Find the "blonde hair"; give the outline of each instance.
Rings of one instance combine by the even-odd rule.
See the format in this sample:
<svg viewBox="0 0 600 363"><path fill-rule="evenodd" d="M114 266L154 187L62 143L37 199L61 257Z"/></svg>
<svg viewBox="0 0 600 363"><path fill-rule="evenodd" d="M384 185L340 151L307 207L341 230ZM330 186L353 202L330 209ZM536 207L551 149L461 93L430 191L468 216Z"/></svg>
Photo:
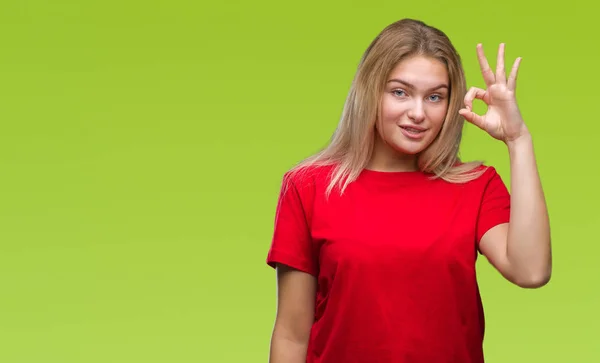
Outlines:
<svg viewBox="0 0 600 363"><path fill-rule="evenodd" d="M447 113L442 128L434 141L418 156L417 165L420 171L432 174L432 178L440 178L453 183L462 183L476 178L483 172L480 168L481 162L461 163L458 154L464 120L458 113L463 104L463 100L466 90L466 82L460 57L449 39L443 32L420 21L411 19L403 19L387 26L371 43L361 58L347 97L339 123L329 143L324 149L299 163L291 171L296 171L311 166L335 165L327 191L327 196L337 184L342 194L350 182L356 179L367 165L372 155L374 143L375 123L380 111L379 104L387 78L397 64L408 57L420 55L436 58L446 65L450 82L450 95Z"/></svg>

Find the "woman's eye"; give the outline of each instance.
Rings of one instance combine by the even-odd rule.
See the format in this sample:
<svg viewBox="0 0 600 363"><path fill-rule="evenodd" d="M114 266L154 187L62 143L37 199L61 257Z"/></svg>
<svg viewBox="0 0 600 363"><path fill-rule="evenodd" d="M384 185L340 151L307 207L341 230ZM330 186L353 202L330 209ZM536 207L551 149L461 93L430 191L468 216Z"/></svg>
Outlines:
<svg viewBox="0 0 600 363"><path fill-rule="evenodd" d="M432 95L431 97L430 95L430 100L434 101L435 102L439 101L441 98L441 96L437 95Z"/></svg>
<svg viewBox="0 0 600 363"><path fill-rule="evenodd" d="M399 96L404 96L405 94L406 93L402 90L395 90L393 91L394 95Z"/></svg>

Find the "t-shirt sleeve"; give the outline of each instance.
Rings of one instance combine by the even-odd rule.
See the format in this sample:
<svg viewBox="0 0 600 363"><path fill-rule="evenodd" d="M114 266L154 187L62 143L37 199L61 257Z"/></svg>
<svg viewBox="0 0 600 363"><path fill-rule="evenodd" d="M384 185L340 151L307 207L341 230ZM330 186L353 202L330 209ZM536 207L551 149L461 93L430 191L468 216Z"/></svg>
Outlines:
<svg viewBox="0 0 600 363"><path fill-rule="evenodd" d="M510 195L506 186L501 177L493 167L489 167L486 173L490 176L487 177L480 208L477 224L477 228L476 235L478 244L484 234L493 227L503 223L508 223L510 215Z"/></svg>
<svg viewBox="0 0 600 363"><path fill-rule="evenodd" d="M305 186L299 188L294 182L289 173L284 176L275 213L274 230L270 248L268 252L267 261L268 265L275 268L277 263L284 264L296 269L313 275L317 275L317 265L313 250L313 246L307 214L309 188Z"/></svg>

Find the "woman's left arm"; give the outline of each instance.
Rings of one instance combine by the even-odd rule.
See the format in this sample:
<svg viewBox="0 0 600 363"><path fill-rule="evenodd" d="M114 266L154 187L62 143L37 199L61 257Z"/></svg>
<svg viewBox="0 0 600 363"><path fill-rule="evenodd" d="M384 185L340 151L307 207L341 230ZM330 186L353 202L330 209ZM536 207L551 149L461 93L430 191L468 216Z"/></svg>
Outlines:
<svg viewBox="0 0 600 363"><path fill-rule="evenodd" d="M507 146L510 160L511 190L511 199L510 222L493 227L483 235L479 244L479 249L505 278L522 287L533 288L545 285L550 279L552 266L551 239L548 212L537 166L531 135L522 118L516 101L515 92L517 74L521 59L517 58L507 80L504 67L504 44L500 44L496 72L491 71L480 44L477 48L479 61L487 89L471 88L465 96L465 107L458 112L468 121L486 131L493 137L504 142ZM488 105L488 111L483 117L472 112L472 103L474 99L481 99Z"/></svg>
<svg viewBox="0 0 600 363"><path fill-rule="evenodd" d="M551 239L548 212L536 163L531 135L527 133L507 144L510 160L511 190L511 199L510 222L490 229L482 238L479 245L479 249L498 270L504 276L516 285L527 288L535 288L543 286L550 280L552 267Z"/></svg>

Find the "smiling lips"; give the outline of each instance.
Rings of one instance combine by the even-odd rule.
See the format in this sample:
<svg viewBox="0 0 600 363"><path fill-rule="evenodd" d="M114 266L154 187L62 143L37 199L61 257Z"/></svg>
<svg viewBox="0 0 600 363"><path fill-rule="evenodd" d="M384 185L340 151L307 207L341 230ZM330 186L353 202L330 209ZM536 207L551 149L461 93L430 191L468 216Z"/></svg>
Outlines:
<svg viewBox="0 0 600 363"><path fill-rule="evenodd" d="M427 129L419 126L405 125L401 125L400 127L403 134L404 135L408 138L414 140L418 140L423 138Z"/></svg>

